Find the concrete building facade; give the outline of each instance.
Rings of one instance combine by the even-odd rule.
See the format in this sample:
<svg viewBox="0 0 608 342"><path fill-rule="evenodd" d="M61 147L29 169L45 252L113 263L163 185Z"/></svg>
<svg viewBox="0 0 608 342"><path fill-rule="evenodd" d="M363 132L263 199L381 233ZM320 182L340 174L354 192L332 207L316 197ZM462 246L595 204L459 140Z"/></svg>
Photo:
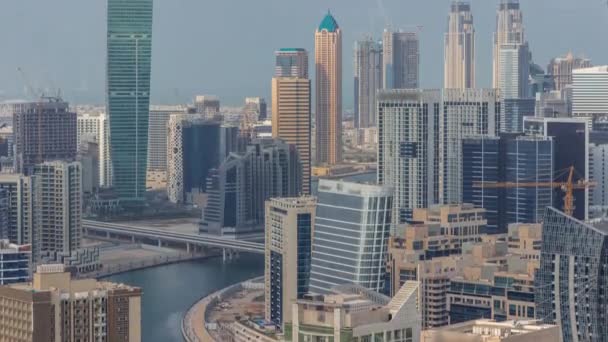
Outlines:
<svg viewBox="0 0 608 342"><path fill-rule="evenodd" d="M419 86L419 68L420 62L419 39L417 32L395 31L386 28L383 33L382 43L383 51L383 89L417 89Z"/></svg>
<svg viewBox="0 0 608 342"><path fill-rule="evenodd" d="M355 42L354 55L354 99L355 109L354 118L355 128L366 128L376 126L376 95L378 90L382 88L383 84L382 71L383 51L381 43L375 41L370 37Z"/></svg>

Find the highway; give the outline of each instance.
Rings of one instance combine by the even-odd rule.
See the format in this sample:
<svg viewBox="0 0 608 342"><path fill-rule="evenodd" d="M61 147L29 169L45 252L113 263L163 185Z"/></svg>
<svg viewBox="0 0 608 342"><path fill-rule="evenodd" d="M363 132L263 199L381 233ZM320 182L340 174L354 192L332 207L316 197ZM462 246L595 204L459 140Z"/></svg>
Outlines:
<svg viewBox="0 0 608 342"><path fill-rule="evenodd" d="M190 245L211 247L262 254L264 253L264 243L239 240L217 236L204 235L181 233L149 228L145 228L120 224L88 220L83 220L83 229L86 236L93 237L114 236L138 239L146 239L157 240L161 242L183 243L189 247Z"/></svg>

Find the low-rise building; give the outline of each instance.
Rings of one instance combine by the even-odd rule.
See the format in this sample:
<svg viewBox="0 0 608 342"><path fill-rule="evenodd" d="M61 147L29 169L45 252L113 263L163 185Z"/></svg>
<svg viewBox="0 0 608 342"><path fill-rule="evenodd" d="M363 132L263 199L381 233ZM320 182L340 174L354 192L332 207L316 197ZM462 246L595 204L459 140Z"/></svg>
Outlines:
<svg viewBox="0 0 608 342"><path fill-rule="evenodd" d="M420 314L418 308L418 282L407 281L392 299L383 295L355 285L347 285L334 287L331 293L300 300L293 304L292 321L285 324L284 339L289 342L324 341L358 342L369 341L419 342L420 333Z"/></svg>
<svg viewBox="0 0 608 342"><path fill-rule="evenodd" d="M562 342L560 326L544 324L536 321L511 321L499 322L483 319L448 326L437 329L423 331L420 342L444 342L448 341L461 342Z"/></svg>

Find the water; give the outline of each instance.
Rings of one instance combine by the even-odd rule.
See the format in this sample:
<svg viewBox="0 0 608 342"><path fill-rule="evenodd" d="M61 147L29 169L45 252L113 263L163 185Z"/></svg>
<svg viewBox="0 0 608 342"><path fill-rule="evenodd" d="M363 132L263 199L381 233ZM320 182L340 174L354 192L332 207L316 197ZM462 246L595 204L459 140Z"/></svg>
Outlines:
<svg viewBox="0 0 608 342"><path fill-rule="evenodd" d="M110 277L107 280L143 287L142 308L142 341L149 342L160 342L183 341L181 334L181 320L190 306L204 296L227 286L244 280L263 275L264 261L262 255L241 254L239 258L230 262L223 263L221 258L216 258L169 265L134 271Z"/></svg>
<svg viewBox="0 0 608 342"><path fill-rule="evenodd" d="M190 306L203 297L224 287L244 280L263 275L264 260L262 255L241 254L240 258L224 264L220 258L216 258L162 266L129 272L107 278L107 280L123 283L143 288L142 307L142 342L162 342L183 341L181 334L181 320ZM376 173L370 173L345 178L345 180L363 182L374 182L376 177ZM312 192L316 193L317 184L314 180Z"/></svg>

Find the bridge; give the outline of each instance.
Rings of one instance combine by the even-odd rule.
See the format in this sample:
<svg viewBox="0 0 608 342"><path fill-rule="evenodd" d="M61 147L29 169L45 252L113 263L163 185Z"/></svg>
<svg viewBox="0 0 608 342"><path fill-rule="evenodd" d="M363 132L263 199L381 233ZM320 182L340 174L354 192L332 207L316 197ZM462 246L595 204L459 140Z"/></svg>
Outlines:
<svg viewBox="0 0 608 342"><path fill-rule="evenodd" d="M151 244L157 244L158 246L169 245L179 245L184 246L188 252L194 249L202 247L215 248L222 249L226 258L226 252L236 251L239 252L247 252L260 254L264 254L264 243L243 240L227 237L198 234L190 234L150 228L146 228L134 226L89 220L83 220L83 228L85 236L93 238L100 238L120 240L129 240L132 242L139 242Z"/></svg>

